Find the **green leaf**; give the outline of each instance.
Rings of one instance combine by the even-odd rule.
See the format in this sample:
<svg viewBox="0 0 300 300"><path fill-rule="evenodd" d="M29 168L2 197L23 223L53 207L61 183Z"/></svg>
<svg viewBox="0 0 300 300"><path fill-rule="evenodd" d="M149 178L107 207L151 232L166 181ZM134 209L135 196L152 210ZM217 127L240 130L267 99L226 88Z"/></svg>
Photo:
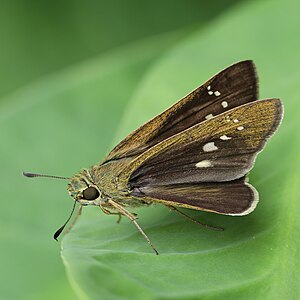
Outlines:
<svg viewBox="0 0 300 300"><path fill-rule="evenodd" d="M72 200L65 189L67 182L44 179L30 181L22 175L22 171L30 171L69 176L78 171L79 168L101 159L104 155L119 122L121 114L137 83L145 71L161 52L181 36L181 32L151 38L119 49L53 75L27 87L6 98L1 104L0 119L1 142L0 146L1 168L1 209L0 214L1 234L1 248L0 263L2 272L0 276L1 288L1 299L74 299L75 295L70 292L59 255L59 245L51 238L54 232L65 220L72 204Z"/></svg>
<svg viewBox="0 0 300 300"><path fill-rule="evenodd" d="M115 225L116 219L102 215L98 208L85 209L79 221L63 241L63 257L69 277L82 299L291 299L299 299L300 294L299 237L299 178L298 174L300 142L298 133L299 123L298 116L300 106L298 88L300 80L299 42L298 35L300 20L298 15L300 4L290 1L253 1L239 6L219 18L204 30L200 30L163 56L159 62L151 68L136 91L123 119L116 140L120 139L143 122L166 108L209 77L224 67L242 59L252 59L256 62L260 76L262 97L282 97L285 107L285 117L281 128L258 158L255 169L251 173L251 180L260 192L260 203L255 212L246 217L233 217L190 211L184 212L206 223L227 228L224 232L210 231L188 222L161 206L157 206L138 210L140 224L160 252L161 256L155 256L143 238L129 221L123 220L120 225Z"/></svg>
<svg viewBox="0 0 300 300"><path fill-rule="evenodd" d="M14 1L2 1L0 12L0 36L1 40L0 59L0 97L27 83L47 74L62 69L100 54L143 38L197 25L209 21L239 0L223 0L197 1L193 0L183 1L168 1L152 0L152 2L136 0L125 1L121 0L110 1L78 0L63 0L55 2L49 0L43 1L29 1L18 0Z"/></svg>

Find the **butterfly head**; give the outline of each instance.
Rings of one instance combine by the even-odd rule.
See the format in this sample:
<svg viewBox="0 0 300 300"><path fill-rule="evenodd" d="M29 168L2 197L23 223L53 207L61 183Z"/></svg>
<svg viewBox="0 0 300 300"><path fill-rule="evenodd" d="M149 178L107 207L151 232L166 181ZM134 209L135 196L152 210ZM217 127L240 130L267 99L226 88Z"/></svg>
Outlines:
<svg viewBox="0 0 300 300"><path fill-rule="evenodd" d="M87 169L82 169L81 171L72 178L67 188L71 197L76 201L85 206L88 205L95 205L99 206L99 204L101 197L101 192L97 186L93 181L92 177Z"/></svg>

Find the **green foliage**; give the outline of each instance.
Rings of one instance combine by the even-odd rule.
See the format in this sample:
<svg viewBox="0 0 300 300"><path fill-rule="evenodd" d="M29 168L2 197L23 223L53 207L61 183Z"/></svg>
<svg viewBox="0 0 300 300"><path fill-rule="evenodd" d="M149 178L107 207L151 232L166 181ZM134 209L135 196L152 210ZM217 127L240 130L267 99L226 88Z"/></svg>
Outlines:
<svg viewBox="0 0 300 300"><path fill-rule="evenodd" d="M65 189L67 182L46 180L30 181L20 175L23 170L31 170L56 174L70 175L86 164L90 164L103 156L113 136L121 114L138 81L155 57L176 39L178 35L174 34L151 39L119 50L63 72L20 91L5 101L0 113L1 149L1 193L2 197L1 218L1 239L4 246L1 250L1 267L7 272L1 272L1 298L6 299L75 299L69 293L59 255L59 245L52 240L53 232L64 220L72 202ZM18 289L13 288L17 281Z"/></svg>
<svg viewBox="0 0 300 300"><path fill-rule="evenodd" d="M122 18L126 18L126 34L120 29L120 17L110 22L111 13L104 14L100 41L95 39L97 30L91 32L98 17L96 8L93 17L84 9L75 0L72 7L67 4L60 6L61 18L57 18L54 7L40 7L32 1L26 4L33 17L22 15L22 7L16 5L15 22L2 8L0 22L7 21L24 39L15 39L14 31L9 35L9 26L0 26L0 32L7 32L8 39L2 39L1 74L0 94L4 94L42 74L82 61L82 63L41 79L0 100L1 164L1 254L0 297L4 299L75 299L66 282L56 243L51 240L51 234L65 219L73 203L65 191L66 181L31 180L21 177L22 170L68 176L100 160L119 141L138 126L163 110L224 67L243 59L253 59L257 64L261 86L261 97L281 97L285 106L285 117L281 128L258 158L250 179L260 192L260 202L255 212L246 217L229 217L187 210L188 214L206 223L227 228L224 232L210 231L190 223L160 205L138 210L139 222L161 254L157 257L131 223L124 218L118 226L114 217L108 217L95 207L85 208L75 227L62 240L62 257L72 286L80 299L225 299L299 299L299 202L299 108L298 89L300 78L299 4L294 1L254 1L244 2L226 12L224 8L235 1L216 1L185 1L186 9L177 4L170 12L168 5L151 7L141 3L124 8ZM42 32L32 37L31 45L39 45L22 51L22 41L27 39L33 28ZM165 33L111 51L114 46L165 31ZM189 30L166 32L189 25ZM88 57L105 51L107 52L92 59ZM147 23L142 12L149 11ZM74 30L75 23L83 31ZM23 26L25 19L33 22ZM65 39L74 36L70 44ZM61 49L61 58L56 55ZM56 21L57 27L50 28ZM106 11L113 12L113 7Z"/></svg>
<svg viewBox="0 0 300 300"><path fill-rule="evenodd" d="M70 277L76 290L88 299L118 299L223 299L227 297L231 299L297 299L299 295L299 255L297 249L299 234L299 222L297 218L299 194L298 174L299 158L299 137L293 134L300 122L294 119L299 108L297 84L300 79L299 45L293 37L297 36L299 21L295 6L285 10L286 2L255 2L236 8L203 31L196 32L168 52L149 71L137 88L121 124L118 140L137 126L162 110L220 69L236 61L251 57L256 62L261 79L262 98L275 96L283 98L286 114L282 127L259 157L255 168L251 175L251 181L259 189L261 201L256 211L248 217L231 217L190 211L186 212L202 221L227 228L224 232L209 231L189 223L161 206L138 210L140 223L162 255L157 257L130 222L124 219L119 226L114 218L105 216L96 208L86 209L74 229L63 241L63 257ZM277 22L284 18L288 13L288 22ZM283 59L284 51L289 52Z"/></svg>
<svg viewBox="0 0 300 300"><path fill-rule="evenodd" d="M19 0L15 1L1 1L0 8L0 36L1 40L0 59L0 96L4 95L25 84L46 74L85 60L130 42L161 33L168 32L191 26L196 27L209 21L239 0L214 0L206 1L202 0L168 1L152 0L151 2L136 0L125 1L121 0L84 0L66 0L56 1Z"/></svg>
<svg viewBox="0 0 300 300"><path fill-rule="evenodd" d="M20 0L2 2L0 12L0 126L1 140L0 147L1 209L0 213L1 235L0 262L0 299L74 299L75 295L68 284L59 255L59 246L50 236L65 219L71 204L70 199L65 190L65 182L45 180L30 182L21 175L22 170L65 175L70 176L80 168L101 159L108 150L125 106L143 75L156 58L194 26L198 27L214 18L236 0L212 0L215 10L202 9L210 5L195 0L173 3L171 14L168 3L155 0L150 3L133 0L126 3L122 0L110 1L48 1L25 1ZM122 46L129 43L133 45Z"/></svg>

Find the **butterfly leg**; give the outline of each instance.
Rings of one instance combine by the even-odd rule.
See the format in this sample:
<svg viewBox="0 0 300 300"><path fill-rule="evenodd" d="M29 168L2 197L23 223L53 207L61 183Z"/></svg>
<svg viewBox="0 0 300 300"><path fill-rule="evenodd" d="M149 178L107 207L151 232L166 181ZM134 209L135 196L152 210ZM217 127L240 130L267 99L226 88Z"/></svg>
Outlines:
<svg viewBox="0 0 300 300"><path fill-rule="evenodd" d="M118 216L117 224L119 224L122 218L122 214L120 213L111 213L113 214L117 214ZM130 213L136 218L134 219L138 219L136 216L138 215L134 213Z"/></svg>
<svg viewBox="0 0 300 300"><path fill-rule="evenodd" d="M67 234L72 228L75 224L79 216L81 215L82 211L82 205L79 205L78 211L77 212L72 222L68 228L66 229L64 234Z"/></svg>
<svg viewBox="0 0 300 300"><path fill-rule="evenodd" d="M100 208L105 214L110 215L118 215L117 224L119 224L121 220L122 216L123 215L119 212L112 212L109 210L105 208L101 205L101 202L99 206Z"/></svg>
<svg viewBox="0 0 300 300"><path fill-rule="evenodd" d="M175 207L173 206L167 205L165 205L169 208L175 211L184 217L199 225L203 226L207 228L215 230L222 231L224 230L224 228L212 226L209 225L198 221L187 215L179 210Z"/></svg>
<svg viewBox="0 0 300 300"><path fill-rule="evenodd" d="M152 248L156 255L159 255L158 251L156 249L149 238L148 237L139 225L136 220L136 218L133 214L128 211L121 205L114 201L110 199L109 198L108 203L111 205L117 210L118 210L120 214L127 216L134 224L146 240Z"/></svg>
<svg viewBox="0 0 300 300"><path fill-rule="evenodd" d="M118 215L117 225L118 224L119 224L121 220L122 216L123 215L119 212L112 212L109 210L105 208L101 205L101 202L100 205L99 205L101 209L105 214L110 215ZM135 213L130 213L135 217L136 217L135 219L137 219L137 218L137 214Z"/></svg>

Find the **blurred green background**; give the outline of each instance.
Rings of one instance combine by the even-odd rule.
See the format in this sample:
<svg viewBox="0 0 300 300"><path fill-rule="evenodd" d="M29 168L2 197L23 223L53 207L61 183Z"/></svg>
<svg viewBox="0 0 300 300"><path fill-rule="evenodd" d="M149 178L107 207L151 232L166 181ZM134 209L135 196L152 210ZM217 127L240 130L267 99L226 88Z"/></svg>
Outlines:
<svg viewBox="0 0 300 300"><path fill-rule="evenodd" d="M300 20L297 13L300 7L297 1L239 1L235 0L189 1L31 1L1 1L0 6L0 102L1 250L0 298L5 299L221 299L228 296L232 299L299 299L299 222L297 218L299 211L299 123L300 43L299 36ZM242 59L255 59L260 76L262 97L282 97L285 104L285 120L279 133L260 156L251 177L264 199L257 211L247 218L231 218L202 213L201 217L208 222L229 228L224 237L218 237L186 223L164 209L154 207L142 212L144 227L164 256L159 262L127 221L117 227L114 218L108 218L94 210L88 208L74 229L64 238L61 262L60 243L53 241L52 234L67 218L72 202L65 190L66 182L43 179L30 181L21 175L22 170L66 176L71 176L80 169L101 160L113 145L132 130L170 105L224 67Z"/></svg>

